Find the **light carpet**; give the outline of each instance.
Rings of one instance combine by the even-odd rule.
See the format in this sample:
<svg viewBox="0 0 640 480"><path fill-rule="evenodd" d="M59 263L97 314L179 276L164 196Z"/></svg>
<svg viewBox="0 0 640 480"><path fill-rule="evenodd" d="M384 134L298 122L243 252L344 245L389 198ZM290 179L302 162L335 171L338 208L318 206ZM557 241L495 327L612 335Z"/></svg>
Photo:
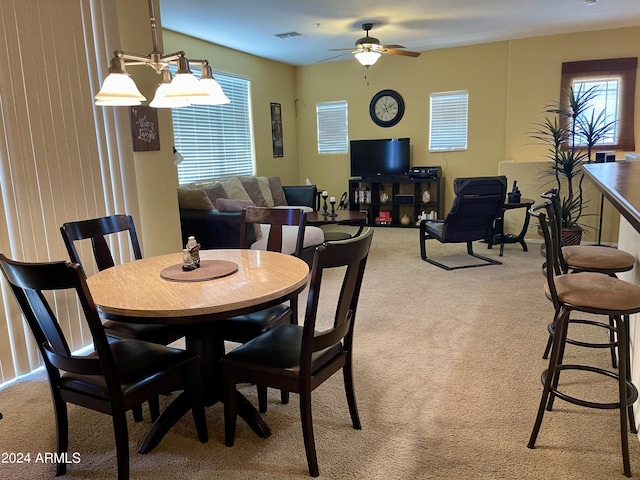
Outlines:
<svg viewBox="0 0 640 480"><path fill-rule="evenodd" d="M506 246L502 264L447 272L420 260L417 229L376 228L361 295L355 335L355 386L363 430L352 429L340 374L333 377L313 393L313 411L316 443L321 477L335 479L606 479L622 477L617 411L595 411L557 401L554 411L546 414L535 450L526 448L541 393L540 375L547 363L540 357L547 339L546 327L553 314L551 306L544 296L539 245L530 245L530 252L522 252L519 245ZM296 394L288 405L280 405L279 392L269 389L269 411L263 416L274 434L268 439L260 439L239 419L235 447L224 447L222 406L218 404L206 409L210 439L207 444L199 444L190 414L184 417L152 452L142 456L136 449L150 427L148 412L143 423L130 422L131 477L135 479L308 479ZM35 461L38 454L55 451L55 426L48 386L43 372L0 390L0 452L30 453L31 463L11 464L7 455L0 458L0 478L53 478L55 466ZM80 462L69 466L65 479L116 478L115 450L110 417L70 405L70 452L77 452ZM571 388L594 399L616 392L615 382L574 378ZM429 255L456 261L468 260L464 243L444 245L429 240ZM568 347L566 357L607 366L609 361L606 352ZM630 434L632 471L640 476L640 443ZM337 296L338 282L328 280L323 286L325 299ZM476 250L498 259L498 250L476 242ZM320 311L324 322L330 322L334 307L323 303ZM246 386L243 391L251 401L256 402L254 387Z"/></svg>

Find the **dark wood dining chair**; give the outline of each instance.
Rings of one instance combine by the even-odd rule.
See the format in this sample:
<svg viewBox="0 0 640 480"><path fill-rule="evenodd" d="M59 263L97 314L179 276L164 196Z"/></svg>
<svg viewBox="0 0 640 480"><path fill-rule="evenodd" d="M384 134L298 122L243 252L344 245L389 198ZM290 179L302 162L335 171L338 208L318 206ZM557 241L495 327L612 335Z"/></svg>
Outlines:
<svg viewBox="0 0 640 480"><path fill-rule="evenodd" d="M241 248L249 248L247 230L266 223L270 226L266 244L267 250L278 252L282 251L283 233L284 226L297 227L297 233L293 255L298 257L302 254L306 220L303 209L288 208L248 207L242 210L241 218L240 241ZM216 327L225 340L240 343L245 343L253 339L270 329L283 324L297 324L298 316L298 297L291 299L289 305L281 304L261 311L234 317L217 322ZM259 412L264 413L267 409L267 389L258 385L258 392ZM281 401L286 404L289 400L288 391L281 391Z"/></svg>
<svg viewBox="0 0 640 480"><path fill-rule="evenodd" d="M315 446L311 408L311 392L335 373L342 369L347 400L353 428L361 429L353 382L352 353L355 320L360 290L373 234L373 229L367 229L364 233L351 239L326 243L317 247L313 261L304 325L291 324L279 325L225 355L223 362L224 408L225 416L225 445L234 446L237 410L236 393L236 384L250 382L299 394L301 422L309 472L314 477L320 475ZM323 309L335 313L331 327L317 331L318 310L321 283L325 270L342 267L342 285L335 309Z"/></svg>
<svg viewBox="0 0 640 480"><path fill-rule="evenodd" d="M487 239L493 229L494 222L502 215L506 194L507 179L504 175L494 177L481 177L455 178L453 184L455 196L451 209L444 220L421 220L420 225L420 250L422 260L446 270L491 265L501 265L500 261L474 253L472 242ZM435 239L442 243L467 243L467 254L483 261L482 263L452 267L428 257L426 245L428 239Z"/></svg>
<svg viewBox="0 0 640 480"><path fill-rule="evenodd" d="M112 416L116 447L118 478L124 480L129 478L129 443L126 411L162 393L177 390L187 390L199 440L204 443L208 440L199 357L190 352L153 343L127 339L108 339L87 285L84 273L78 264L66 262L34 263L15 262L0 253L0 267L11 288L38 345L48 376L56 419L57 439L57 453L61 460L57 465L56 476L66 473L66 465L63 454L68 451L69 436L67 402ZM94 352L80 357L72 354L56 315L57 304L70 302L83 317L93 339Z"/></svg>
<svg viewBox="0 0 640 480"><path fill-rule="evenodd" d="M64 223L60 229L69 256L72 262L84 265L75 243L85 240L90 240L94 260L99 271L115 266L115 260L107 239L121 233L128 235L129 242L124 248L132 248L135 260L142 259L142 254L132 216L123 214L118 214L110 216ZM136 339L164 345L168 345L184 336L183 327L169 325L139 324L110 320L103 320L106 334L117 338ZM152 422L159 416L159 403L157 399L152 399L149 405ZM133 413L136 421L142 421L142 408L134 408ZM117 241L117 237L112 240Z"/></svg>

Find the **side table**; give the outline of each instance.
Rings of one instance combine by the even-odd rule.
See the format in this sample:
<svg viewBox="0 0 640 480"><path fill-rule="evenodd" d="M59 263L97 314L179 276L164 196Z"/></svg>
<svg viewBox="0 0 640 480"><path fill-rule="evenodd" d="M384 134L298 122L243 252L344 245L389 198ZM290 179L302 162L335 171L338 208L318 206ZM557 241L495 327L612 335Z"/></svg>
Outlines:
<svg viewBox="0 0 640 480"><path fill-rule="evenodd" d="M325 215L320 211L315 211L306 213L306 221L307 225L319 226L328 225L351 225L360 226L354 236L344 232L325 232L325 240L331 241L342 240L360 235L366 223L367 217L367 213L342 209L335 212L337 215L333 217Z"/></svg>
<svg viewBox="0 0 640 480"><path fill-rule="evenodd" d="M525 198L521 198L520 202L508 202L504 203L500 217L497 218L492 232L488 240L488 248L490 249L495 244L500 244L500 251L499 256L503 256L504 245L507 244L520 243L524 252L528 252L528 248L524 238L528 229L529 223L529 216L527 211L524 217L523 226L519 234L516 235L508 233L504 233L504 211L524 208L528 210L535 202L533 199Z"/></svg>

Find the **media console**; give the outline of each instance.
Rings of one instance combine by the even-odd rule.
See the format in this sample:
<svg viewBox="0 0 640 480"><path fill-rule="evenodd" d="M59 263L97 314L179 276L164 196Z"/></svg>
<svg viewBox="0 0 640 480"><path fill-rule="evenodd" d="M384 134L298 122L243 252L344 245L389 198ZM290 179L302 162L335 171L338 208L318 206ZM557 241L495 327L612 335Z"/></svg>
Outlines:
<svg viewBox="0 0 640 480"><path fill-rule="evenodd" d="M430 218L443 218L443 203L444 199L443 186L443 178L375 177L373 178L353 178L349 180L349 210L367 212L367 224L376 226L383 225L403 227L415 227L423 211Z"/></svg>

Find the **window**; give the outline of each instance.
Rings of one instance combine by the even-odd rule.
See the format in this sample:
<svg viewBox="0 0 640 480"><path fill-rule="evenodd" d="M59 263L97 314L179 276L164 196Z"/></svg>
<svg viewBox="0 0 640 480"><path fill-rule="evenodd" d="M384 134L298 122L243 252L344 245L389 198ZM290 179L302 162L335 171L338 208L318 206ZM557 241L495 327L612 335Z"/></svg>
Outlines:
<svg viewBox="0 0 640 480"><path fill-rule="evenodd" d="M346 101L336 101L332 102L318 103L316 107L317 119L318 154L341 154L348 153L348 110Z"/></svg>
<svg viewBox="0 0 640 480"><path fill-rule="evenodd" d="M172 109L172 113L175 147L184 159L177 167L179 184L188 183L235 175L254 175L254 153L250 105L250 79L216 72L215 77L230 100L229 104L212 106L204 105L192 105L188 107ZM198 76L200 72L199 67L191 66L192 71Z"/></svg>
<svg viewBox="0 0 640 480"><path fill-rule="evenodd" d="M596 141L596 145L611 146L617 143L619 124L617 120L619 116L619 102L620 82L620 78L603 79L577 80L573 82L572 88L577 92L588 92L593 91L594 97L587 105L587 107L580 117L595 126L610 126L600 140ZM576 139L576 145L586 145L587 141L585 135L579 135Z"/></svg>
<svg viewBox="0 0 640 480"><path fill-rule="evenodd" d="M429 151L435 152L444 151L458 151L467 149L468 124L468 91L457 91L453 92L444 92L434 93L430 95L430 136Z"/></svg>
<svg viewBox="0 0 640 480"><path fill-rule="evenodd" d="M586 113L586 118L590 119L593 112L596 120L602 111L603 122L614 122L614 129L598 143L602 149L631 151L635 151L634 126L634 113L637 58L625 58L570 62L562 63L561 98L566 98L565 93L570 86L575 89L597 87L596 94L591 107Z"/></svg>

